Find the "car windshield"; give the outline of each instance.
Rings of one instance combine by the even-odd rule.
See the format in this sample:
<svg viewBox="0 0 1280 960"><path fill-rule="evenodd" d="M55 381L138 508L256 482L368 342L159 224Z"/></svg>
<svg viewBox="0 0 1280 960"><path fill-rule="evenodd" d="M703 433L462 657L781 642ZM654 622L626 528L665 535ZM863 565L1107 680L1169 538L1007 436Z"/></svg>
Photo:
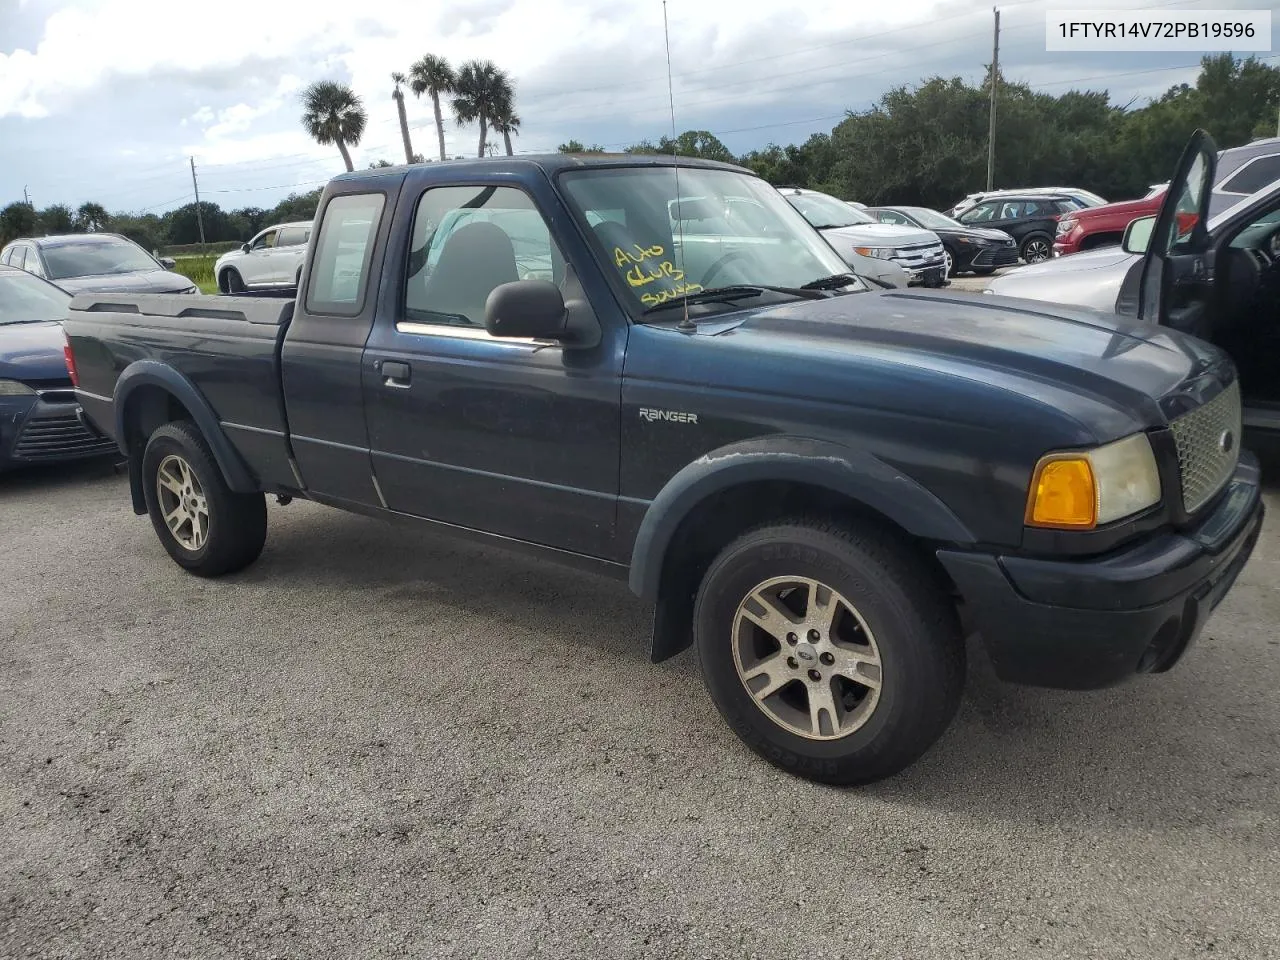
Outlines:
<svg viewBox="0 0 1280 960"><path fill-rule="evenodd" d="M0 272L0 325L40 322L65 319L71 299L70 295L32 275L19 272Z"/></svg>
<svg viewBox="0 0 1280 960"><path fill-rule="evenodd" d="M841 200L822 194L799 194L786 197L788 201L798 210L811 225L818 229L826 229L876 223L875 219Z"/></svg>
<svg viewBox="0 0 1280 960"><path fill-rule="evenodd" d="M927 229L937 228L941 229L962 227L959 221L931 209L915 207L902 208L906 214Z"/></svg>
<svg viewBox="0 0 1280 960"><path fill-rule="evenodd" d="M669 166L578 169L564 173L560 180L569 203L591 228L598 255L616 270L619 283L627 289L637 308L651 308L687 294L732 285L794 288L850 271L849 267L771 185L758 178L732 171L691 167L678 169Z"/></svg>
<svg viewBox="0 0 1280 960"><path fill-rule="evenodd" d="M129 241L103 238L63 244L44 246L42 250L50 279L57 279L160 270L159 265L139 247Z"/></svg>

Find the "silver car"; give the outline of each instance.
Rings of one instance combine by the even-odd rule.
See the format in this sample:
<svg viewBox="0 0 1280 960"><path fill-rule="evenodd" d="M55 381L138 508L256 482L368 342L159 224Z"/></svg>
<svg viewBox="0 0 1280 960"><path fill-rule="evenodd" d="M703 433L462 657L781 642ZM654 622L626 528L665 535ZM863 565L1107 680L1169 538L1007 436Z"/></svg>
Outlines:
<svg viewBox="0 0 1280 960"><path fill-rule="evenodd" d="M298 285L313 225L311 221L299 221L268 226L239 248L223 255L215 262L214 274L221 293L237 293L253 289L276 288L292 288Z"/></svg>

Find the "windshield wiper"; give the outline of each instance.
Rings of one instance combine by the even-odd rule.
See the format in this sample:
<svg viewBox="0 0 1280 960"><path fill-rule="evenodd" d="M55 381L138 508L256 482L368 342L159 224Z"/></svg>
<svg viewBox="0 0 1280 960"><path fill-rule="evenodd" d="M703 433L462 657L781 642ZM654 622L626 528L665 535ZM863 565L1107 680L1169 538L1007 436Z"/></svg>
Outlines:
<svg viewBox="0 0 1280 960"><path fill-rule="evenodd" d="M851 273L843 273L817 279L802 285L799 289L806 290L835 290L848 286L861 279L858 275Z"/></svg>
<svg viewBox="0 0 1280 960"><path fill-rule="evenodd" d="M802 299L819 299L822 295L811 289L749 284L708 288L681 295L643 310L644 315L663 310L688 304L726 302L760 296L766 292L780 293Z"/></svg>

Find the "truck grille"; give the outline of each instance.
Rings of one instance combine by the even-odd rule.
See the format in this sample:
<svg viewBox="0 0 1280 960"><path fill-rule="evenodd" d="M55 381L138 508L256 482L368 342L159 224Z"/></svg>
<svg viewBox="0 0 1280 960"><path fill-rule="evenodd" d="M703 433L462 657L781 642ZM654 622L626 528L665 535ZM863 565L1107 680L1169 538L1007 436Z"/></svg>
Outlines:
<svg viewBox="0 0 1280 960"><path fill-rule="evenodd" d="M32 418L28 420L13 449L13 457L31 461L64 459L108 453L115 448L114 442L91 429L74 414L51 417Z"/></svg>
<svg viewBox="0 0 1280 960"><path fill-rule="evenodd" d="M1184 509L1191 514L1206 504L1222 487L1234 471L1238 458L1242 426L1238 380L1226 388L1215 398L1202 406L1174 420L1170 425L1177 451Z"/></svg>

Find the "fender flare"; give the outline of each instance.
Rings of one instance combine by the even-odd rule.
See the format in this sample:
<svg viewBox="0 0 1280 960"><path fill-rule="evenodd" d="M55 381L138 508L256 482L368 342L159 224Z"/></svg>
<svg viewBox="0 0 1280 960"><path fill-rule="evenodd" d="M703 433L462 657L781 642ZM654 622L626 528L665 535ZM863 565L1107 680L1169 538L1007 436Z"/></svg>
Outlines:
<svg viewBox="0 0 1280 960"><path fill-rule="evenodd" d="M126 426L129 397L140 387L155 386L170 394L186 408L208 444L226 483L235 492L257 492L259 486L239 453L227 438L212 407L191 381L172 367L155 360L138 360L128 365L118 378L113 396L117 435L123 447L128 441ZM139 489L135 491L135 504L140 491L140 469L137 481ZM130 463L137 458L130 456Z"/></svg>
<svg viewBox="0 0 1280 960"><path fill-rule="evenodd" d="M708 453L677 472L652 501L642 521L633 547L629 576L630 590L641 598L652 601L659 598L664 561L669 546L682 521L700 504L728 488L755 481L790 481L822 487L857 502L889 519L910 535L924 539L964 544L976 543L976 538L944 503L918 483L871 454L829 441L783 436L739 442Z"/></svg>

